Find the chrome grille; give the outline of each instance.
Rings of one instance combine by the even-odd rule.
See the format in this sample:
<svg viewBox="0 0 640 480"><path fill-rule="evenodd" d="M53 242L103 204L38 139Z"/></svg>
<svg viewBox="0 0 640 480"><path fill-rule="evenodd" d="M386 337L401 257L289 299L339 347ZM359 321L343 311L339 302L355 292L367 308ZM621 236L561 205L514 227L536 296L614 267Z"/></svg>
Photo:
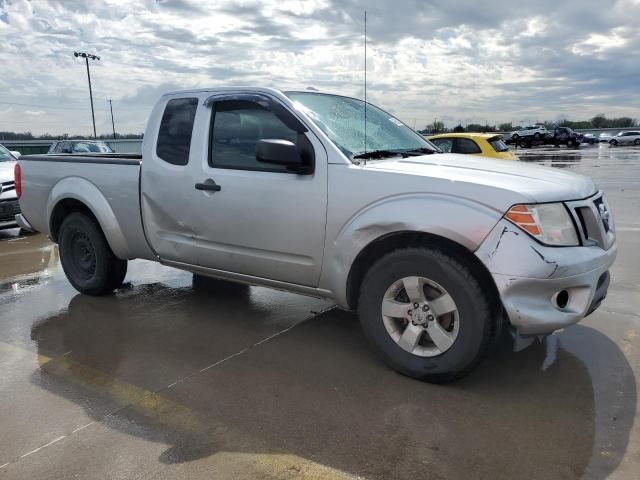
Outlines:
<svg viewBox="0 0 640 480"><path fill-rule="evenodd" d="M20 213L20 208L18 200L0 201L0 221L12 220L16 215Z"/></svg>
<svg viewBox="0 0 640 480"><path fill-rule="evenodd" d="M15 182L13 181L5 181L7 182L2 182L0 185L0 193L3 193L8 191L15 190Z"/></svg>
<svg viewBox="0 0 640 480"><path fill-rule="evenodd" d="M588 199L566 203L573 216L579 231L583 246L592 246L596 245L604 249L608 249L613 243L615 239L613 221L607 202L602 192L599 193Z"/></svg>

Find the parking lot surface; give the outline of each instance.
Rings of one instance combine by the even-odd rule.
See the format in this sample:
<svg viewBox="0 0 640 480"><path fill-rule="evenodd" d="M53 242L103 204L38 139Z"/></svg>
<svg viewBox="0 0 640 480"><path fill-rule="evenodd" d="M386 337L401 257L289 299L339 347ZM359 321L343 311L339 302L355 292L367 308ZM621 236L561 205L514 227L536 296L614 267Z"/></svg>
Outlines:
<svg viewBox="0 0 640 480"><path fill-rule="evenodd" d="M637 478L640 471L640 420L637 394L640 358L640 148L611 148L605 144L572 151L560 147L517 151L522 160L591 175L606 192L616 220L619 249L608 297L596 314L516 354L503 344L469 376L453 385L435 386L403 377L386 368L366 346L355 315L335 309L325 301L267 289L194 279L190 274L142 261L130 262L126 285L113 296L94 298L78 294L65 280L55 247L43 235L20 235L16 229L0 233L0 478L22 479L251 478L507 478Z"/></svg>

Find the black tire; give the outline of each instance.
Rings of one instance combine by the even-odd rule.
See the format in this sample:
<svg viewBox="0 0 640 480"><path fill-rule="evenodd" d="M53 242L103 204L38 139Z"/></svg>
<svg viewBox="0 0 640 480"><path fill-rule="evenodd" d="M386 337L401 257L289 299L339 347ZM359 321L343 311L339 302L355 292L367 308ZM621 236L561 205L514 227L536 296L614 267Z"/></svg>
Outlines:
<svg viewBox="0 0 640 480"><path fill-rule="evenodd" d="M538 132L536 132L533 137L535 140L539 140L541 137L540 133Z"/></svg>
<svg viewBox="0 0 640 480"><path fill-rule="evenodd" d="M634 143L636 146L640 146L640 139L636 139L635 138Z"/></svg>
<svg viewBox="0 0 640 480"><path fill-rule="evenodd" d="M60 228L58 239L61 263L68 280L79 292L91 295L103 295L120 286L126 274L127 261L119 259L112 252L98 224L91 218L85 214L77 212L69 215L64 219Z"/></svg>
<svg viewBox="0 0 640 480"><path fill-rule="evenodd" d="M613 139L611 140L609 141L611 142L609 142L611 146L617 146L618 143L617 140Z"/></svg>
<svg viewBox="0 0 640 480"><path fill-rule="evenodd" d="M384 256L371 267L365 276L361 286L358 311L365 337L388 366L405 375L433 383L446 383L459 379L471 371L484 357L491 342L493 330L499 325L492 314L492 301L472 271L445 252L430 248L408 248L395 251ZM403 349L389 334L384 324L382 313L382 303L386 290L397 281L411 276L421 276L439 284L451 295L457 308L459 325L457 336L451 346L443 352L434 356L420 356Z"/></svg>
<svg viewBox="0 0 640 480"><path fill-rule="evenodd" d="M570 138L567 142L567 147L570 148L574 148L575 144L573 140L571 139Z"/></svg>
<svg viewBox="0 0 640 480"><path fill-rule="evenodd" d="M519 135L517 134L513 134L511 138L511 139L517 143L518 139L519 139Z"/></svg>
<svg viewBox="0 0 640 480"><path fill-rule="evenodd" d="M122 285L126 276L128 263L126 260L121 260L116 257L115 267L113 269L111 273L111 277L108 283L107 288L109 290L114 290L120 288Z"/></svg>

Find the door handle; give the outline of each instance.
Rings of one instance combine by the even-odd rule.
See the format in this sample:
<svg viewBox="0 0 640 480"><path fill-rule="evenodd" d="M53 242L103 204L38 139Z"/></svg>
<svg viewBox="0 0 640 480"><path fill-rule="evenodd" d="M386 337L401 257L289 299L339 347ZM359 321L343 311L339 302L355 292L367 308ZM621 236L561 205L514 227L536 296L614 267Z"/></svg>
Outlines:
<svg viewBox="0 0 640 480"><path fill-rule="evenodd" d="M221 186L215 183L215 181L211 179L207 179L202 183L197 183L195 184L195 188L196 190L205 191L219 191L221 190Z"/></svg>

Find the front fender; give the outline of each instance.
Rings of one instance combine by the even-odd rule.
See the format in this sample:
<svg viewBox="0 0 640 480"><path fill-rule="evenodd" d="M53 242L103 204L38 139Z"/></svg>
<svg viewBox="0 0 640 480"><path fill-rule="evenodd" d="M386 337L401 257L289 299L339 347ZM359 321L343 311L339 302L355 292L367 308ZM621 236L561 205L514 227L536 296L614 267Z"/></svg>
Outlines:
<svg viewBox="0 0 640 480"><path fill-rule="evenodd" d="M347 294L347 282L349 273L358 254L374 241L389 234L407 232L422 232L446 238L468 248L471 252L475 251L500 219L502 214L487 207L462 198L433 194L413 194L386 198L367 206L358 212L345 223L333 240L328 237L325 266L321 279L321 285L334 293L336 301L340 306L348 307Z"/></svg>
<svg viewBox="0 0 640 480"><path fill-rule="evenodd" d="M51 221L54 210L61 200L73 199L81 202L88 207L98 221L108 243L115 255L120 258L128 258L130 250L122 231L121 227L109 203L102 193L95 185L84 178L78 177L66 177L56 183L50 192L47 203L47 217L49 224L49 230L51 234Z"/></svg>

